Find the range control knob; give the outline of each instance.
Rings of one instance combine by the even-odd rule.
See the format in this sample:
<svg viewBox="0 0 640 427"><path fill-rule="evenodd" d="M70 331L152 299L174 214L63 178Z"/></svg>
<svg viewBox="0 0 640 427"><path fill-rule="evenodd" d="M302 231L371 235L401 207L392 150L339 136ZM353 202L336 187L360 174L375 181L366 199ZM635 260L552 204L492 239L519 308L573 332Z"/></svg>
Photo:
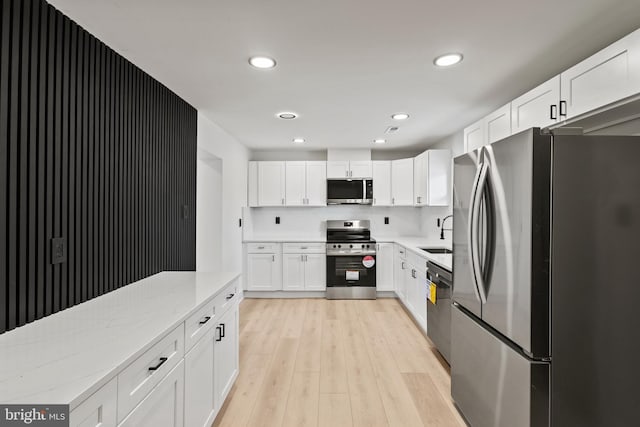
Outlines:
<svg viewBox="0 0 640 427"><path fill-rule="evenodd" d="M351 248L353 248L353 245L348 246Z"/></svg>
<svg viewBox="0 0 640 427"><path fill-rule="evenodd" d="M338 248L341 248L341 245L338 245Z"/></svg>

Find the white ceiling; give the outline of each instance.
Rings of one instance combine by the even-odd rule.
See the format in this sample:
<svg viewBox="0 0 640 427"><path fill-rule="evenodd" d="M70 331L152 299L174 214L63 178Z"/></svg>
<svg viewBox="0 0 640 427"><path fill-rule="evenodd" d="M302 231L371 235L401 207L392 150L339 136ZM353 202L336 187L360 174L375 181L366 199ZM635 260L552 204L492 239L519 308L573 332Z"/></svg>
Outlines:
<svg viewBox="0 0 640 427"><path fill-rule="evenodd" d="M385 149L407 149L425 146L449 135L640 26L640 2L631 0L298 0L48 0L54 5L104 42L177 93L243 143L252 149L384 148L371 143L374 138L383 137L385 127L398 124L401 129L388 139ZM437 69L431 64L436 55L452 51L464 53L464 62L450 69ZM279 64L274 70L258 70L248 66L247 57L260 54L273 56ZM295 111L301 116L292 122L275 119L276 112ZM389 115L400 111L412 114L410 120L394 123ZM306 137L304 148L294 147L290 140L295 137Z"/></svg>

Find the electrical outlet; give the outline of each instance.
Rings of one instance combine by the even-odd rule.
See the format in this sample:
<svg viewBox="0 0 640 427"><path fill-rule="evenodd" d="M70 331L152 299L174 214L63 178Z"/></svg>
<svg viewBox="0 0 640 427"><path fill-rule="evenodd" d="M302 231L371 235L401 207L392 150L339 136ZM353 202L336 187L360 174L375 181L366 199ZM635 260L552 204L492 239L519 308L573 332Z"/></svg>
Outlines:
<svg viewBox="0 0 640 427"><path fill-rule="evenodd" d="M280 217L278 216L275 217L275 222L276 224L280 224Z"/></svg>
<svg viewBox="0 0 640 427"><path fill-rule="evenodd" d="M239 218L239 227L242 227L242 218Z"/></svg>
<svg viewBox="0 0 640 427"><path fill-rule="evenodd" d="M389 223L389 217L384 217L384 224L388 225Z"/></svg>
<svg viewBox="0 0 640 427"><path fill-rule="evenodd" d="M440 218L437 218L437 227L440 227L441 226L441 222Z"/></svg>
<svg viewBox="0 0 640 427"><path fill-rule="evenodd" d="M51 264L55 265L56 264L60 264L66 262L66 257L65 238L51 238Z"/></svg>

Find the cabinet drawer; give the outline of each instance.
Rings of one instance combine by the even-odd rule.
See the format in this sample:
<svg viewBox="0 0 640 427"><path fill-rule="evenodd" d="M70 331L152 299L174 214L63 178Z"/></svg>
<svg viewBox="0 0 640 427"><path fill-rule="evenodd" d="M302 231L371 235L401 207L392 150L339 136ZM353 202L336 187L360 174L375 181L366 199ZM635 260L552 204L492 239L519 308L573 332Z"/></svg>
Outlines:
<svg viewBox="0 0 640 427"><path fill-rule="evenodd" d="M212 327L215 322L215 316L216 312L215 307L215 299L212 299L203 307L189 317L185 322L185 353L187 353L196 342Z"/></svg>
<svg viewBox="0 0 640 427"><path fill-rule="evenodd" d="M400 257L402 260L406 259L406 256L407 252L406 248L400 245L396 245L395 248L396 255Z"/></svg>
<svg viewBox="0 0 640 427"><path fill-rule="evenodd" d="M407 257L407 261L414 266L419 273L419 277L425 277L426 272L426 268L427 258L421 256L412 251L407 251L408 253Z"/></svg>
<svg viewBox="0 0 640 427"><path fill-rule="evenodd" d="M72 427L114 427L117 425L116 421L117 383L117 379L113 378L110 382L106 384L75 408L71 411L69 425Z"/></svg>
<svg viewBox="0 0 640 427"><path fill-rule="evenodd" d="M307 253L326 253L326 243L322 242L317 242L313 243L283 243L283 253L296 253L300 254Z"/></svg>
<svg viewBox="0 0 640 427"><path fill-rule="evenodd" d="M122 420L162 379L182 358L184 354L184 323L182 323L134 361L118 375L118 421Z"/></svg>
<svg viewBox="0 0 640 427"><path fill-rule="evenodd" d="M235 303L239 298L238 292L240 288L237 280L231 284L224 289L220 294L215 297L214 302L214 309L217 318L223 315L225 311Z"/></svg>
<svg viewBox="0 0 640 427"><path fill-rule="evenodd" d="M247 253L276 253L279 251L280 245L279 243L247 243Z"/></svg>

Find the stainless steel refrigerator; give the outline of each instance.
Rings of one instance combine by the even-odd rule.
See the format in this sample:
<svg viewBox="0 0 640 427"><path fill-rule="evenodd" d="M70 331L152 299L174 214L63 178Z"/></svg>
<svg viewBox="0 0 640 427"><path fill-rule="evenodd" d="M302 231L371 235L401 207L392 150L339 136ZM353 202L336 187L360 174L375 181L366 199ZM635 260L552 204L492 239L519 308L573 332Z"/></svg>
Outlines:
<svg viewBox="0 0 640 427"><path fill-rule="evenodd" d="M637 426L640 403L640 173L640 137L617 137L545 134L533 128L454 159L454 238L451 379L451 395L468 423L473 427L566 426Z"/></svg>

